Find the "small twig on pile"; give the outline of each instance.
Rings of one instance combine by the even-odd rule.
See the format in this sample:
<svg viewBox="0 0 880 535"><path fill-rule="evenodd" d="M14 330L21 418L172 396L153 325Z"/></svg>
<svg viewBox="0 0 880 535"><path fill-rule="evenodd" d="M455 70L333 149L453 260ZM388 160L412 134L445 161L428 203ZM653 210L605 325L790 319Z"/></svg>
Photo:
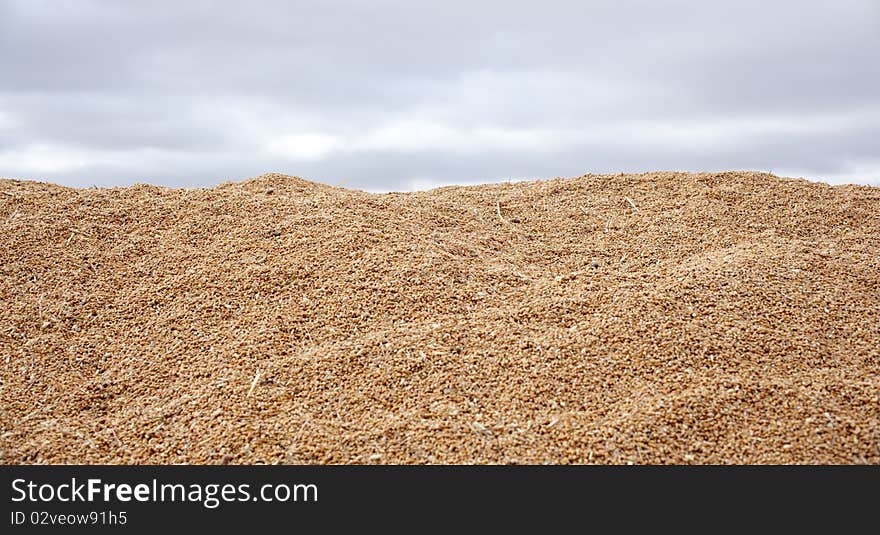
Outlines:
<svg viewBox="0 0 880 535"><path fill-rule="evenodd" d="M247 397L252 397L255 388L259 380L261 375L261 371L259 370L258 369L248 391Z"/></svg>
<svg viewBox="0 0 880 535"><path fill-rule="evenodd" d="M626 196L625 199L631 206L633 210L633 212L638 212L638 210L634 202L630 197Z"/></svg>
<svg viewBox="0 0 880 535"><path fill-rule="evenodd" d="M502 215L502 214L500 210L500 205L497 201L496 204L496 210L498 217L504 224L508 225L511 223L505 219Z"/></svg>
<svg viewBox="0 0 880 535"><path fill-rule="evenodd" d="M71 227L70 229L72 233L74 233L90 238L92 237L90 233Z"/></svg>
<svg viewBox="0 0 880 535"><path fill-rule="evenodd" d="M532 278L524 274L518 270L513 270L513 273L518 276L521 280L528 282L532 282Z"/></svg>
<svg viewBox="0 0 880 535"><path fill-rule="evenodd" d="M127 449L125 445L121 440L114 429L110 426L109 430L119 445L121 447Z"/></svg>

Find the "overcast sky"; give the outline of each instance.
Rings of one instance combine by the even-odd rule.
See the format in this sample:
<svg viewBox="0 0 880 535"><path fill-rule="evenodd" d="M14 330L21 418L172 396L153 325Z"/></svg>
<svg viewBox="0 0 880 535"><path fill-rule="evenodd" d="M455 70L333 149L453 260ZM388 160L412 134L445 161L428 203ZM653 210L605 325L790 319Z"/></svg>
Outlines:
<svg viewBox="0 0 880 535"><path fill-rule="evenodd" d="M880 0L761 1L399 1L157 2L0 0L0 176L48 181L78 186L148 183L181 186L210 185L276 171L329 183L371 190L404 190L437 185L625 171L752 169L831 182L880 183Z"/></svg>

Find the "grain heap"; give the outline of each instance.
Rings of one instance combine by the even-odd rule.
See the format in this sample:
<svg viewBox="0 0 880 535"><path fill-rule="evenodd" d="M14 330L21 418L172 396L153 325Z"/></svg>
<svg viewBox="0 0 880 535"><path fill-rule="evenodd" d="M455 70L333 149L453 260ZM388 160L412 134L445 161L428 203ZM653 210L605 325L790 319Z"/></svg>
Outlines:
<svg viewBox="0 0 880 535"><path fill-rule="evenodd" d="M0 180L0 399L0 463L21 463L880 463L880 189L863 186L830 186L754 173L689 174L650 173L437 189L429 192L376 194L340 189L275 174L211 189L169 189L149 186L79 190L32 182Z"/></svg>

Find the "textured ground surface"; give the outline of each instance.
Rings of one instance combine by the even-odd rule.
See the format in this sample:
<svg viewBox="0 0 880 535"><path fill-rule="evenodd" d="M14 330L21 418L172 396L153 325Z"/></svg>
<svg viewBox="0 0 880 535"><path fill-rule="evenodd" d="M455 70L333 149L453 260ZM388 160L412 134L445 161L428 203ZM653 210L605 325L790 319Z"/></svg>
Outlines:
<svg viewBox="0 0 880 535"><path fill-rule="evenodd" d="M31 182L0 181L0 462L7 463L543 463L880 463L880 188L833 187L753 173L689 174L654 173L441 189L407 194L373 194L337 189L275 174L203 191L148 187L78 190Z"/></svg>

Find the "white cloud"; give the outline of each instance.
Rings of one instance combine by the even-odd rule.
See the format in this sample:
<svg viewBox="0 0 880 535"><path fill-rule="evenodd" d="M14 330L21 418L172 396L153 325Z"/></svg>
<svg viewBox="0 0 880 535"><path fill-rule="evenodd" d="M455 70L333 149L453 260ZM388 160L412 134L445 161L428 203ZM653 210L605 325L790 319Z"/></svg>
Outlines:
<svg viewBox="0 0 880 535"><path fill-rule="evenodd" d="M786 136L822 134L832 136L855 129L873 127L880 128L880 109L847 110L797 115L775 115L707 118L696 120L635 121L617 126L607 124L604 131L624 135L629 139L643 145L698 146L712 147L757 136Z"/></svg>
<svg viewBox="0 0 880 535"><path fill-rule="evenodd" d="M0 109L0 129L11 129L14 123L12 118L9 114L5 113Z"/></svg>
<svg viewBox="0 0 880 535"><path fill-rule="evenodd" d="M475 154L490 151L512 151L537 155L550 154L579 147L628 147L709 149L728 143L734 143L760 136L835 135L855 128L880 127L880 109L868 109L793 115L775 115L689 118L676 120L666 119L591 122L580 127L543 127L519 128L488 124L476 126L462 126L419 112L411 119L390 121L360 133L340 134L307 132L288 134L265 142L269 153L291 161L321 161L342 153L356 153L373 152Z"/></svg>
<svg viewBox="0 0 880 535"><path fill-rule="evenodd" d="M95 151L57 147L42 145L32 145L22 148L13 149L0 152L0 174L11 176L19 175L29 177L35 174L68 172L89 167L99 163L104 155Z"/></svg>
<svg viewBox="0 0 880 535"><path fill-rule="evenodd" d="M317 133L300 133L286 135L268 141L268 152L282 158L297 161L310 161L323 159L343 145L340 139L332 135Z"/></svg>
<svg viewBox="0 0 880 535"><path fill-rule="evenodd" d="M227 155L233 161L250 156L256 174L270 167L259 163L268 160L280 162L292 172L308 171L307 165L326 165L338 160L350 161L411 155L420 159L426 156L468 159L513 155L551 163L557 155L583 154L594 161L597 154L639 153L710 154L725 146L749 148L762 141L843 136L853 129L880 130L880 109L868 108L813 113L689 118L674 120L651 119L624 121L605 120L589 122L579 127L508 127L498 124L463 125L445 117L438 109L415 111L410 118L391 120L360 131L335 131L313 120L309 126L315 129L287 133L273 138L264 133L276 131L284 120L252 114L229 118L258 142L258 155L244 150ZM169 168L197 168L208 153L141 147L126 149L86 148L62 144L38 143L0 150L0 176L40 177L55 174L90 176L90 170L99 169L115 172L150 163L155 170L160 163ZM860 182L877 183L878 166L856 156L832 172L820 173L808 166L778 165L775 159L769 159L759 168L786 175L807 176L831 182ZM467 183L467 176L433 175L430 168L408 177L399 177L397 187L420 189L453 182ZM602 171L588 163L576 167L575 172ZM540 176L526 168L513 172L522 176ZM672 163L674 167L685 169L702 166L689 166ZM490 180L497 175L486 175L481 180ZM743 168L734 162L731 167Z"/></svg>
<svg viewBox="0 0 880 535"><path fill-rule="evenodd" d="M506 128L495 126L464 127L428 120L415 120L392 121L359 134L293 133L265 141L264 146L268 153L292 161L314 161L327 159L337 153L390 152L444 152L460 154L474 154L488 150L511 150L543 153L568 148L578 140L579 134L576 130L534 128L530 129Z"/></svg>
<svg viewBox="0 0 880 535"><path fill-rule="evenodd" d="M547 152L564 148L576 140L577 132L571 130L535 128L507 128L490 125L474 127L465 127L429 121L406 120L390 122L367 132L363 136L357 137L348 145L349 150L364 151L376 150L409 152L424 151L446 151L458 153L475 153L489 149L520 150L535 152Z"/></svg>

